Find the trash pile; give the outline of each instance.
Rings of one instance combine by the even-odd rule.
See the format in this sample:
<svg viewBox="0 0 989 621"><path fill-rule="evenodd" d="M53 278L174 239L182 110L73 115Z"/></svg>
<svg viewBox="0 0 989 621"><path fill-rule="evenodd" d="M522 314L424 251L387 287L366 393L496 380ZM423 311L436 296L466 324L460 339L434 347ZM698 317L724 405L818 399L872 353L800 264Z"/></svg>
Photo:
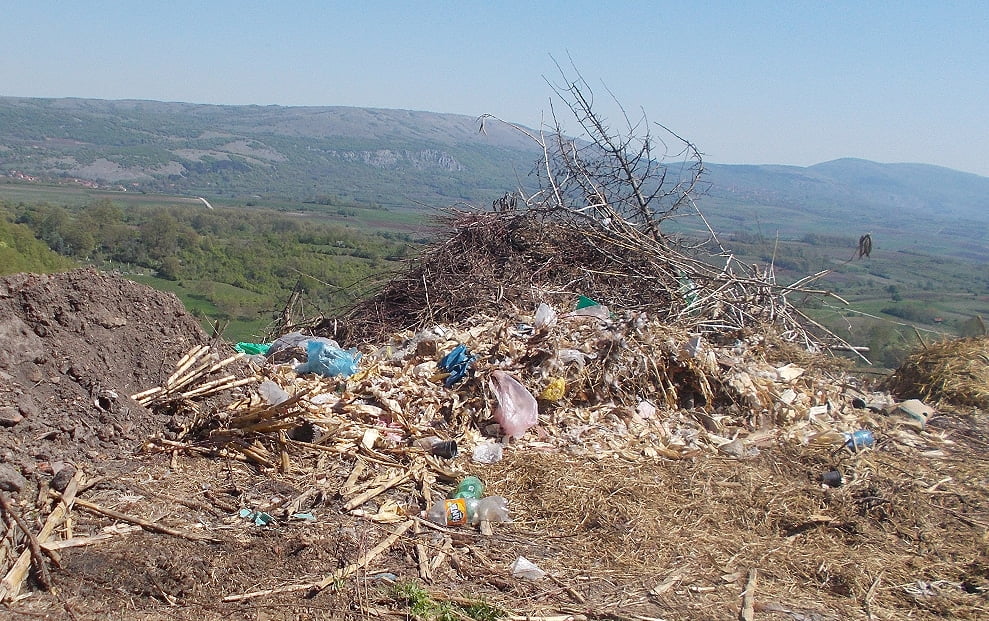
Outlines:
<svg viewBox="0 0 989 621"><path fill-rule="evenodd" d="M674 246L626 246L618 253L593 232L519 214L474 215L438 256L425 252L404 276L342 319L290 326L265 343L191 345L156 329L145 343L136 329L161 314L179 329L189 321L134 292L147 316L97 308L97 328L58 308L59 322L77 336L127 335L120 352L142 352L122 381L114 384L120 416L140 417L141 451L132 464L104 473L86 462L64 463L39 452L18 455L38 483L7 477L18 495L5 511L45 524L32 550L27 539L32 527L10 528L10 567L0 584L0 598L33 614L28 574L42 587L74 593L106 584L101 596L85 601L93 615L136 602L165 616L181 605L228 619L250 606L301 616L358 610L368 615L396 614L394 584L411 599L497 606L497 617L720 616L744 593L741 609L817 619L849 618L865 612L946 611L958 618L985 618L989 578L989 499L984 492L983 421L978 410L944 416L951 400L932 409L921 394L879 392L821 353L829 341L800 324L785 295L803 286L777 287L770 274L700 266ZM34 355L3 365L61 387L84 366ZM40 312L16 332L26 340L53 327ZM64 569L45 577L46 551L80 547L64 554ZM965 344L973 369L957 377L977 377L980 351ZM108 385L94 381L92 393L97 409ZM85 435L69 424L51 439ZM480 276L470 288L461 283L472 269ZM103 407L95 420L115 430ZM18 307L29 308L30 297L18 292Z"/></svg>
<svg viewBox="0 0 989 621"><path fill-rule="evenodd" d="M391 487L413 480L422 491L440 480L455 482L470 474L471 464L494 464L510 452L559 452L584 458L683 459L706 453L741 459L756 457L762 448L783 443L824 446L855 451L875 445L873 430L900 434L922 429L933 411L899 406L887 396L870 392L832 360L811 356L763 332L720 344L652 319L645 312L616 312L582 297L571 311L561 312L542 302L531 315L505 318L476 315L455 326L439 325L418 332L406 331L363 351L343 349L332 339L290 333L269 344L240 343L241 354L215 361L204 346L190 351L163 385L132 395L142 405L167 411L177 423L166 436L150 440L146 448L230 457L289 473L304 456L322 452L366 458L383 469L384 482L373 495L347 505L350 511ZM231 389L248 392L219 411L198 407L196 398ZM227 364L247 356L254 376L221 375ZM434 506L434 497L422 492L422 511Z"/></svg>

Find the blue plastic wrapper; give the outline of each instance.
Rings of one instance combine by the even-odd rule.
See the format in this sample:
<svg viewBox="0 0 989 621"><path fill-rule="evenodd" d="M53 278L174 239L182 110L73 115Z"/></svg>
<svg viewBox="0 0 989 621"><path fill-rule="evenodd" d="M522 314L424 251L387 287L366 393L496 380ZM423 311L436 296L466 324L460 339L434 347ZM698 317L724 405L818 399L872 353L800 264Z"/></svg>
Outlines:
<svg viewBox="0 0 989 621"><path fill-rule="evenodd" d="M439 368L450 373L444 382L444 386L450 387L457 383L464 377L475 360L478 356L471 356L466 346L462 344L460 344L440 360L438 364Z"/></svg>
<svg viewBox="0 0 989 621"><path fill-rule="evenodd" d="M295 371L300 374L309 373L316 373L328 377L334 377L339 376L348 377L357 372L357 364L361 355L356 349L344 350L330 343L320 340L311 340L306 343L307 357L307 362L296 367Z"/></svg>
<svg viewBox="0 0 989 621"><path fill-rule="evenodd" d="M239 512L240 517L251 521L258 526L265 526L273 524L275 520L270 514L264 512L256 511L246 508L241 508Z"/></svg>
<svg viewBox="0 0 989 621"><path fill-rule="evenodd" d="M854 452L866 448L873 448L875 441L872 431L863 429L850 433L843 434L846 439L845 446Z"/></svg>

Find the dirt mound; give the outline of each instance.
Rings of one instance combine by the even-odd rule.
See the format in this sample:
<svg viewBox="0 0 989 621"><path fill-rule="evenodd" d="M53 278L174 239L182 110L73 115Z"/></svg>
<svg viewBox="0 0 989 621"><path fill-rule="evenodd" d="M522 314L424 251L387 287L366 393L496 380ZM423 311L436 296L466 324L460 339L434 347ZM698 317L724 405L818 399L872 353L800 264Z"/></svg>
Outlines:
<svg viewBox="0 0 989 621"><path fill-rule="evenodd" d="M124 278L89 268L56 275L17 274L0 280L0 441L0 459L29 475L43 462L68 461L100 462L124 458L167 421L131 400L128 396L161 381L174 362L195 343L206 341L206 334L173 294L159 292Z"/></svg>

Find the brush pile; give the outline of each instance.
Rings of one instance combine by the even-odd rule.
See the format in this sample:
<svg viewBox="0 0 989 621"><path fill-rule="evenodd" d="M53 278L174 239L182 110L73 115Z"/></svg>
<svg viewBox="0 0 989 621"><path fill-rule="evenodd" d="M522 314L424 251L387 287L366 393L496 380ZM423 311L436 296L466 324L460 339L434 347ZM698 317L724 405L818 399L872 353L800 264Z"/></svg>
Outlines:
<svg viewBox="0 0 989 621"><path fill-rule="evenodd" d="M989 409L989 337L975 337L966 339L948 340L927 345L910 355L887 382L888 390L905 398L913 398L962 406L974 406L985 410Z"/></svg>

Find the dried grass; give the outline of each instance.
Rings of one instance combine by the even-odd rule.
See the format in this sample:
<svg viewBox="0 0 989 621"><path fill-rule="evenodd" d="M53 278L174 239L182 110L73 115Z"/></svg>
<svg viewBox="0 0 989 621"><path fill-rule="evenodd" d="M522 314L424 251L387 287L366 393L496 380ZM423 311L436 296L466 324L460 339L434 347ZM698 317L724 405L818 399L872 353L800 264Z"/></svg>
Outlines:
<svg viewBox="0 0 989 621"><path fill-rule="evenodd" d="M888 390L904 398L916 398L932 402L989 409L989 337L977 337L943 341L924 346L908 356L888 381Z"/></svg>

